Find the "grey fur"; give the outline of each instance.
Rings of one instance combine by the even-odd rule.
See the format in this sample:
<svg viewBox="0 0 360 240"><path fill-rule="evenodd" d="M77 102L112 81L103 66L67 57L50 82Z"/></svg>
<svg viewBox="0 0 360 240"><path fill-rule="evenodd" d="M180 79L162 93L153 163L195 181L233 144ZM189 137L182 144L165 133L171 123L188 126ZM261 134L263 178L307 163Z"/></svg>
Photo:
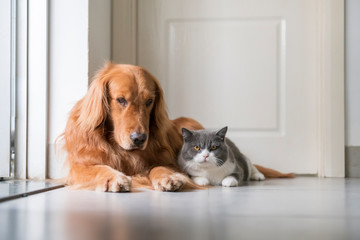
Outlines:
<svg viewBox="0 0 360 240"><path fill-rule="evenodd" d="M213 153L217 159L216 166L221 167L227 161L231 161L235 162L235 168L233 172L228 176L233 176L240 182L249 180L250 176L250 171L248 161L245 157L231 140L225 137L227 130L227 126L217 131L203 130L197 130L191 131L187 129L183 128L182 130L184 141L180 156L184 162L192 161L199 151L194 150L194 146L198 146L202 149L207 149ZM212 145L218 147L214 150L211 150Z"/></svg>

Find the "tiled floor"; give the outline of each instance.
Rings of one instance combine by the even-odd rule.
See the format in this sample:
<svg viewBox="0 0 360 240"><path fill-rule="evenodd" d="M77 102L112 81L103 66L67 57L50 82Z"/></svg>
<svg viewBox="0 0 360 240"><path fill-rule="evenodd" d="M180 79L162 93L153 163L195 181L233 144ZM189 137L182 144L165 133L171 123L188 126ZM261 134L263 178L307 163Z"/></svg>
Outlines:
<svg viewBox="0 0 360 240"><path fill-rule="evenodd" d="M10 199L15 199L15 198L27 196L41 192L47 191L61 187L62 187L62 185L57 183L46 181L39 181L17 180L7 180L5 181L0 181L0 202L9 200Z"/></svg>
<svg viewBox="0 0 360 240"><path fill-rule="evenodd" d="M88 240L97 239L163 239L167 240L186 239L217 239L221 240L226 239L300 239L304 240L313 239L360 239L360 179L335 179L297 178L295 179L276 179L263 182L252 182L247 185L236 188L224 188L218 187L206 190L188 192L166 193L143 190L132 193L103 193L83 191L73 191L63 188L15 200L0 203L0 239L8 240L15 239L23 240L28 239L44 240L59 239L69 240L74 239L84 239Z"/></svg>

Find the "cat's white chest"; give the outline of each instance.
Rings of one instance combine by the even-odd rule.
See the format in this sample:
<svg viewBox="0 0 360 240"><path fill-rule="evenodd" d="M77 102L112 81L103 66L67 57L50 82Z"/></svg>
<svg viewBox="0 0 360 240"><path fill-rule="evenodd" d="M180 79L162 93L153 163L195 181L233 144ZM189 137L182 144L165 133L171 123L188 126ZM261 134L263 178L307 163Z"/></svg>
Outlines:
<svg viewBox="0 0 360 240"><path fill-rule="evenodd" d="M208 179L211 185L217 185L221 184L222 180L234 172L236 166L234 162L229 159L222 165L221 166L217 166L212 164L195 164L191 162L185 162L180 156L179 163L183 169L187 171L192 177L204 177Z"/></svg>
<svg viewBox="0 0 360 240"><path fill-rule="evenodd" d="M217 185L221 184L222 180L226 177L234 172L236 165L235 167L235 163L229 160L227 160L223 165L219 167L215 166L204 171L204 174L206 178L209 179L211 185Z"/></svg>

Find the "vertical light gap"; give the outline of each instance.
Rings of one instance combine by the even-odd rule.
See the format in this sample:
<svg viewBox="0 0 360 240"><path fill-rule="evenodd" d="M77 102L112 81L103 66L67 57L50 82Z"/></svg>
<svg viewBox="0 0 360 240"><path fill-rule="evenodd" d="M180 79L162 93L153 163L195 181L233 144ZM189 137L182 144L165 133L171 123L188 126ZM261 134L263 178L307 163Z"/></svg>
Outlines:
<svg viewBox="0 0 360 240"><path fill-rule="evenodd" d="M26 3L26 111L26 115L25 113L26 118L25 122L26 126L26 135L25 133L26 138L26 142L25 151L26 151L25 158L25 178L27 179L29 175L28 164L28 122L29 110L28 106L29 98L29 87L28 89L29 83L28 84L29 74L29 0L27 0Z"/></svg>
<svg viewBox="0 0 360 240"><path fill-rule="evenodd" d="M17 27L16 28L17 22L16 23L17 13L16 9L17 7L16 0L11 0L11 7L11 33L10 58L11 63L10 64L10 121L10 177L13 178L15 174L15 152L16 122L16 53L17 55L16 48L16 43L17 43L16 39L17 35L16 33Z"/></svg>
<svg viewBox="0 0 360 240"><path fill-rule="evenodd" d="M50 17L49 11L50 7L50 1L46 0L45 3L46 4L45 8L46 14L45 19L46 23L45 28L46 33L45 36L46 38L45 43L46 41L45 51L46 57L45 55L46 61L45 71L46 76L45 83L46 84L45 89L45 119L46 117L45 126L45 158L45 172L44 174L45 178L48 178L49 168L49 125L50 119L49 108L49 104L50 78L50 73L49 69L50 65L49 62L50 58L49 43L50 33L49 29L50 23L49 25Z"/></svg>

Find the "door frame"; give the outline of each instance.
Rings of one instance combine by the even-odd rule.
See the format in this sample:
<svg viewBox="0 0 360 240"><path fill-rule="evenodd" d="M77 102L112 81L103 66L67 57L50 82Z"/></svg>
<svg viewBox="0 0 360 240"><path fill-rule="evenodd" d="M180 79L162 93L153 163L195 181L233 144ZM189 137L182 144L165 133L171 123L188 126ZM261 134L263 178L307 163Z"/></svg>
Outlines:
<svg viewBox="0 0 360 240"><path fill-rule="evenodd" d="M318 81L316 84L318 95L318 127L317 131L318 167L317 175L320 177L345 177L345 121L344 84L345 80L344 55L344 38L345 0L317 0L317 4L318 20L316 24L318 29L317 42L317 77ZM137 33L138 29L137 18L138 0L120 0L113 1L112 12L113 19L112 30L112 57L114 62L119 63L138 64L137 46L138 48Z"/></svg>

